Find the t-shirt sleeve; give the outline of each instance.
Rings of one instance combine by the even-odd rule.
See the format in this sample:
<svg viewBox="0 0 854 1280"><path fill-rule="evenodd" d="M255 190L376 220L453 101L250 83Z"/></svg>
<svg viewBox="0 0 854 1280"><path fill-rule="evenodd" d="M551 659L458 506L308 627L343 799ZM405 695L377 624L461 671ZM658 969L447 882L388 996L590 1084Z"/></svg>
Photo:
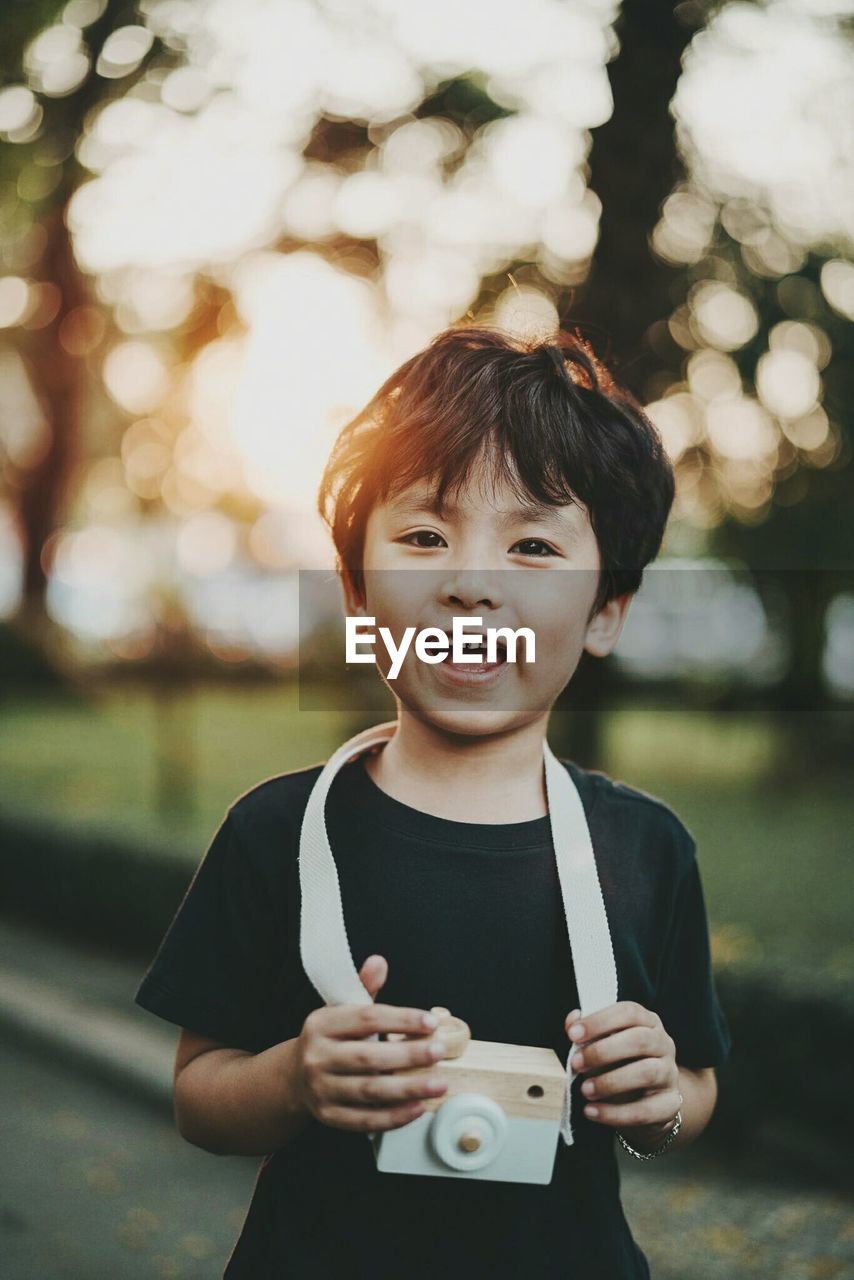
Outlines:
<svg viewBox="0 0 854 1280"><path fill-rule="evenodd" d="M680 881L665 945L656 996L656 1009L667 1032L675 1042L677 1063L688 1068L721 1066L729 1056L732 1041L727 1023L719 1003L712 971L707 913L699 867L692 851L691 860Z"/></svg>
<svg viewBox="0 0 854 1280"><path fill-rule="evenodd" d="M233 814L229 811L215 834L166 933L136 993L134 1002L166 1020L235 1048L258 1052L275 1042L271 1002L274 928L274 910L268 888L240 841Z"/></svg>

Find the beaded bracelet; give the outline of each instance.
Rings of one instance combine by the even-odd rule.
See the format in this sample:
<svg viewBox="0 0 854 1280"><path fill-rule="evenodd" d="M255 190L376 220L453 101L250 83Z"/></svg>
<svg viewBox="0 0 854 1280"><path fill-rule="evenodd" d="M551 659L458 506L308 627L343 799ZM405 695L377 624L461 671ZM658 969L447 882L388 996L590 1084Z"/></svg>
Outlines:
<svg viewBox="0 0 854 1280"><path fill-rule="evenodd" d="M681 1109L677 1111L673 1128L669 1132L661 1145L652 1152L644 1153L637 1151L627 1143L621 1134L617 1131L617 1136L623 1148L637 1159L646 1161L655 1158L664 1152L674 1140L680 1130L682 1123L682 1114ZM680 1096L680 1103L684 1100Z"/></svg>

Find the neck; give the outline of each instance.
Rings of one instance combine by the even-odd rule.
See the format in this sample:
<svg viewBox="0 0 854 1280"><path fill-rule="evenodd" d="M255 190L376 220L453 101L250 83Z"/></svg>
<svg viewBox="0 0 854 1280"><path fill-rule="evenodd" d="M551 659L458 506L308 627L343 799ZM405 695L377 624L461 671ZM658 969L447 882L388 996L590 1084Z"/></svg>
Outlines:
<svg viewBox="0 0 854 1280"><path fill-rule="evenodd" d="M393 798L431 815L456 821L493 824L525 821L545 816L548 812L543 763L543 745L548 715L505 733L478 735L449 734L412 716L400 703L396 734L378 752L365 758L365 767L372 780Z"/></svg>

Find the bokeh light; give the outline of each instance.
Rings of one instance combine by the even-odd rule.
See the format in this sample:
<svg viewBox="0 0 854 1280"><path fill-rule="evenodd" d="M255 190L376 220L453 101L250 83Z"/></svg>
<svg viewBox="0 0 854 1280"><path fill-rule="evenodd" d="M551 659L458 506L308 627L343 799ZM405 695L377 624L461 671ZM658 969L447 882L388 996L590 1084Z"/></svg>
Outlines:
<svg viewBox="0 0 854 1280"><path fill-rule="evenodd" d="M120 407L130 413L143 413L157 407L165 394L169 384L168 373L164 359L152 345L139 341L128 341L116 345L108 354L104 362L103 375L105 385L111 396Z"/></svg>
<svg viewBox="0 0 854 1280"><path fill-rule="evenodd" d="M704 281L693 289L689 299L695 325L700 339L724 351L734 350L742 346L754 336L758 327L758 317L752 303L735 289L721 281Z"/></svg>
<svg viewBox="0 0 854 1280"><path fill-rule="evenodd" d="M691 43L673 102L683 148L690 155L697 183L720 198L743 198L766 209L782 240L805 247L830 241L849 242L854 238L854 197L849 164L840 160L851 155L851 121L854 117L854 48L849 40L839 38L834 25L816 20L813 0L774 0L762 6L735 2L723 5Z"/></svg>
<svg viewBox="0 0 854 1280"><path fill-rule="evenodd" d="M424 11L401 0L332 3L202 0L194 6L148 0L90 56L86 29L104 13L104 0L73 0L27 46L22 80L0 88L0 133L11 142L40 144L0 198L5 274L0 279L0 326L14 345L0 352L0 442L17 475L38 465L52 438L28 362L14 352L15 337L55 328L57 346L99 385L67 534L83 532L74 521L126 530L161 518L169 530L171 574L209 595L218 581L330 561L329 539L314 509L315 490L333 437L393 369L446 325L465 316L530 337L554 330L570 292L587 279L598 242L603 204L589 184L592 133L614 109L606 65L617 50L617 5L606 0L451 3ZM728 516L750 523L765 518L779 481L796 467L829 468L841 454L841 432L823 403L836 341L832 317L854 316L849 133L851 51L832 21L816 22L808 0L773 0L763 7L726 3L689 42L672 106L685 172L664 200L650 241L653 255L684 275L686 290L655 328L682 353L681 364L653 380L648 409L678 470L674 520L702 533ZM89 280L71 306L43 266L49 238L38 209L62 181L73 140L42 133L45 99L73 95L80 76L92 73L106 88L83 121L75 151L85 173L66 209L75 261ZM455 76L466 93L446 116L430 111ZM804 264L819 249L827 259L814 279ZM783 317L764 329L769 295Z"/></svg>
<svg viewBox="0 0 854 1280"><path fill-rule="evenodd" d="M823 264L821 271L821 286L827 300L834 309L848 319L854 320L854 263L837 259L833 259Z"/></svg>

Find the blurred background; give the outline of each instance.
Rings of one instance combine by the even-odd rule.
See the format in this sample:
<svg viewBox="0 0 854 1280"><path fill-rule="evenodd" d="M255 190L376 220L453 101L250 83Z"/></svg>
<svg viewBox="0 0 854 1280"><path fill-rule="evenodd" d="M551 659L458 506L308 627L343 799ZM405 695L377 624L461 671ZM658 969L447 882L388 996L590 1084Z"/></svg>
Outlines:
<svg viewBox="0 0 854 1280"><path fill-rule="evenodd" d="M176 1036L130 1005L132 994L228 804L263 778L324 760L344 738L394 711L375 676L362 708L336 690L323 624L301 609L300 576L333 567L332 545L314 509L320 473L335 435L393 369L446 325L466 318L529 334L578 325L659 426L677 474L677 495L662 554L644 582L614 656L584 663L553 713L552 748L665 799L696 835L709 912L716 980L735 1043L716 1114L700 1146L637 1173L624 1161L626 1214L660 1278L751 1276L832 1277L854 1274L850 1149L854 1127L848 1063L854 1044L852 909L854 800L854 5L843 0L530 1L238 0L35 0L3 6L0 79L0 1020L17 1035L0 1059L16 1118L0 1216L0 1244L15 1277L218 1276L250 1197L255 1162L215 1160L181 1142L169 1122L168 1075Z"/></svg>

